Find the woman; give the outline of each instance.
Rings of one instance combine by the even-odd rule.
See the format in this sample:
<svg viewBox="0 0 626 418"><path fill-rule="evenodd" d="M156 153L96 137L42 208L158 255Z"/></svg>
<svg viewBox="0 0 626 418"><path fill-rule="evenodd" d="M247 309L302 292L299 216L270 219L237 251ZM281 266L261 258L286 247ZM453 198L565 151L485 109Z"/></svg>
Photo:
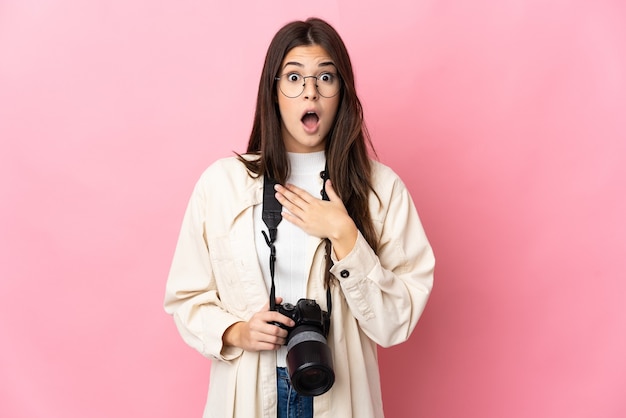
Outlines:
<svg viewBox="0 0 626 418"><path fill-rule="evenodd" d="M347 51L337 32L321 19L289 23L277 32L268 49L260 83L252 132L246 154L216 161L202 175L193 192L183 222L166 289L165 310L173 316L184 341L213 361L205 417L225 418L280 417L383 417L383 413L376 345L385 347L407 341L422 312L432 288L434 258L411 198L404 185L391 169L367 157L371 146L363 120L362 109L355 90L353 72ZM317 396L296 393L290 382L286 346L297 319L268 304L274 281L279 306L287 306L303 298L315 301L323 312L330 312L330 329L322 331L332 354L333 385ZM283 207L275 241L266 232L270 228L263 222L264 194L264 180L271 178L277 183L267 199L275 198ZM270 268L270 255L275 250L275 268Z"/></svg>

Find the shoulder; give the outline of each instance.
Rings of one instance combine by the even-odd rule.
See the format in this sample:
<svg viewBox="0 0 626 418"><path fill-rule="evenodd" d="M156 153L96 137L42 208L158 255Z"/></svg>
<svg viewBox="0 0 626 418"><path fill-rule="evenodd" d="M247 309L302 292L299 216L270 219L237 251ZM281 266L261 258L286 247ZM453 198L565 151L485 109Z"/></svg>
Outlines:
<svg viewBox="0 0 626 418"><path fill-rule="evenodd" d="M371 165L372 170L371 173L372 184L374 191L370 196L370 207L373 219L381 221L387 218L389 211L396 211L407 205L412 206L412 199L408 190L405 184L398 174L390 167L378 161L372 160Z"/></svg>
<svg viewBox="0 0 626 418"><path fill-rule="evenodd" d="M404 183L396 172L388 166L376 160L370 160L371 164L371 172L372 184L376 192L379 193L385 190L396 189L397 187L404 188Z"/></svg>
<svg viewBox="0 0 626 418"><path fill-rule="evenodd" d="M239 195L244 196L249 194L251 190L257 187L262 183L261 179L250 173L242 161L236 156L232 156L219 159L212 163L201 175L196 185L196 193L202 195L220 196L227 197L225 196L235 197ZM252 159L258 157L251 155L244 155L243 158Z"/></svg>
<svg viewBox="0 0 626 418"><path fill-rule="evenodd" d="M231 156L223 158L217 160L207 167L200 177L201 181L225 179L235 179L241 177L251 177L250 173L237 156ZM249 160L251 160L258 157L246 154L242 157Z"/></svg>
<svg viewBox="0 0 626 418"><path fill-rule="evenodd" d="M250 173L238 156L231 156L218 159L205 169L198 180L198 184L204 187L209 187L214 190L225 185L235 186L240 185L246 185L257 180L254 174ZM250 160L258 157L252 155L246 154L241 157Z"/></svg>

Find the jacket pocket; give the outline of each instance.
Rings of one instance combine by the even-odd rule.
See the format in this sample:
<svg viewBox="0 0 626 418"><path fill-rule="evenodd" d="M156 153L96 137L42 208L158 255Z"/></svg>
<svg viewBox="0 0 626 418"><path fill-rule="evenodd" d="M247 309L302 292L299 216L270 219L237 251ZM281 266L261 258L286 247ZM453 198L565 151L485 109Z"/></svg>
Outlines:
<svg viewBox="0 0 626 418"><path fill-rule="evenodd" d="M240 273L237 268L236 260L234 256L236 253L231 240L229 236L220 236L207 238L210 257L220 299L225 308L232 313L236 314L243 315L246 305L243 297L244 293L240 278Z"/></svg>

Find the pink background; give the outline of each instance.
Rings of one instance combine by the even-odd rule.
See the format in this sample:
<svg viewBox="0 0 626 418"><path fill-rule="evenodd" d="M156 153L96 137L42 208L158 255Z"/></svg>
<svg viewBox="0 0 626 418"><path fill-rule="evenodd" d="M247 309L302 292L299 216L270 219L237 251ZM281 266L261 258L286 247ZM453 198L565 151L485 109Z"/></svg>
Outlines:
<svg viewBox="0 0 626 418"><path fill-rule="evenodd" d="M170 318L162 310L163 290L182 215L191 189L202 170L216 159L244 149L251 124L256 89L265 51L274 32L289 20L318 14L338 28L351 52L365 112L381 161L395 168L410 188L438 258L434 294L410 342L380 352L386 415L395 418L626 417L626 221L626 8L623 1L508 0L363 2L359 0L213 2L192 0L157 2L145 0L1 0L0 5L0 416L13 418L200 417L205 399L210 363L182 342Z"/></svg>

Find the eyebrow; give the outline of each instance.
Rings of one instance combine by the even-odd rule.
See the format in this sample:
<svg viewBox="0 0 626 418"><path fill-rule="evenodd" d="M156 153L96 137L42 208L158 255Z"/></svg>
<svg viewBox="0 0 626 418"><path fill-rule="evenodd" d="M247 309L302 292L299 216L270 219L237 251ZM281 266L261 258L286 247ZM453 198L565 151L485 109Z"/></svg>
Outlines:
<svg viewBox="0 0 626 418"><path fill-rule="evenodd" d="M302 63L294 61L291 61L284 64L283 69L290 65L292 65L303 68L304 66ZM326 62L322 62L317 66L319 67L323 67L332 66L336 67L334 63L331 61L324 61Z"/></svg>

